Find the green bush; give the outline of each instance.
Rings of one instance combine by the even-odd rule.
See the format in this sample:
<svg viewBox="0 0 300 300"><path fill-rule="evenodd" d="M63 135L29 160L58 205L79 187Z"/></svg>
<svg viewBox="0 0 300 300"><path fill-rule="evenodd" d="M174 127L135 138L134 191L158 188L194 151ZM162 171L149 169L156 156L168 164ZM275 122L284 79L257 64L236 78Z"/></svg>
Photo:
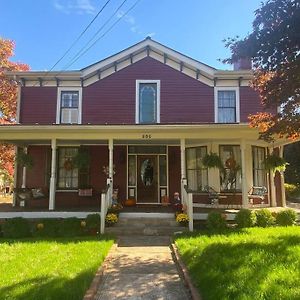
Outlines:
<svg viewBox="0 0 300 300"><path fill-rule="evenodd" d="M295 224L297 219L297 214L294 210L290 209L286 209L281 211L276 214L276 223L281 226L290 226Z"/></svg>
<svg viewBox="0 0 300 300"><path fill-rule="evenodd" d="M38 236L52 237L56 237L59 236L59 232L62 221L59 219L42 219L44 220L40 220L34 223L33 231L33 235ZM42 226L40 225L41 223L42 225Z"/></svg>
<svg viewBox="0 0 300 300"><path fill-rule="evenodd" d="M226 220L222 214L218 212L212 212L208 214L207 223L207 228L211 230L221 230L226 228Z"/></svg>
<svg viewBox="0 0 300 300"><path fill-rule="evenodd" d="M236 214L235 219L236 223L239 228L253 227L255 225L256 221L256 214L252 211L248 209L242 209Z"/></svg>
<svg viewBox="0 0 300 300"><path fill-rule="evenodd" d="M300 195L300 186L298 185L285 183L284 185L286 193L286 195L288 199L295 198L299 197Z"/></svg>
<svg viewBox="0 0 300 300"><path fill-rule="evenodd" d="M18 217L16 218L8 219L3 225L3 236L7 238L20 238L27 237L31 236L30 225L27 219L21 218L22 217Z"/></svg>
<svg viewBox="0 0 300 300"><path fill-rule="evenodd" d="M86 218L86 228L89 229L99 229L100 227L100 215L98 214L89 214Z"/></svg>
<svg viewBox="0 0 300 300"><path fill-rule="evenodd" d="M60 225L58 231L59 236L68 237L80 235L82 230L80 223L80 219L79 219L75 217L73 217L64 219L63 220Z"/></svg>
<svg viewBox="0 0 300 300"><path fill-rule="evenodd" d="M272 214L270 210L266 209L260 209L262 210L258 210L255 212L256 216L256 225L259 227L267 227L271 226L275 223L275 219Z"/></svg>

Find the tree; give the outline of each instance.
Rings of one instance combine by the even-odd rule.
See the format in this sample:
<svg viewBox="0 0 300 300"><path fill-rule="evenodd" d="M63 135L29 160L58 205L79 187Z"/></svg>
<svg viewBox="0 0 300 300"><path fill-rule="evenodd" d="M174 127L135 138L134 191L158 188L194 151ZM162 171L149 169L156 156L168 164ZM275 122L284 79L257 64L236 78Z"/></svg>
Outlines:
<svg viewBox="0 0 300 300"><path fill-rule="evenodd" d="M24 71L29 70L28 65L14 62L10 61L10 58L14 55L14 51L15 45L13 41L4 39L0 37L0 124L11 124L15 122L16 117L17 95L17 82L9 78L5 75L5 71ZM12 178L14 169L14 150L13 145L9 144L0 144L0 173L4 174L8 178Z"/></svg>
<svg viewBox="0 0 300 300"><path fill-rule="evenodd" d="M265 140L270 141L277 137L283 137L295 139L300 137L300 0L269 0L263 3L260 8L255 11L255 18L253 22L253 32L249 34L243 39L235 38L230 38L226 40L226 47L230 49L232 54L230 58L223 60L227 63L233 63L240 59L251 58L253 63L254 71L254 78L252 85L260 94L265 111L249 116L251 127L259 128L260 134L260 138ZM276 109L280 106L280 110Z"/></svg>

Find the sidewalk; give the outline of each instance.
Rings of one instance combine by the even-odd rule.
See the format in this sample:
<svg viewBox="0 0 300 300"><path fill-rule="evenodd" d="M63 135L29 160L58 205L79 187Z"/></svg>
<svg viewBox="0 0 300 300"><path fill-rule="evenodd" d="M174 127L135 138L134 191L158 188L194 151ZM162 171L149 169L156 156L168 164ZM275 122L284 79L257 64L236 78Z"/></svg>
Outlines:
<svg viewBox="0 0 300 300"><path fill-rule="evenodd" d="M172 258L171 251L169 247L170 241L170 237L154 236L128 236L120 238L118 246L114 251L111 256L107 267L104 271L103 277L97 292L95 299L99 300L116 299L125 299L138 300L142 299L161 300L169 299L170 300L186 300L191 299L190 295L178 273L176 266Z"/></svg>

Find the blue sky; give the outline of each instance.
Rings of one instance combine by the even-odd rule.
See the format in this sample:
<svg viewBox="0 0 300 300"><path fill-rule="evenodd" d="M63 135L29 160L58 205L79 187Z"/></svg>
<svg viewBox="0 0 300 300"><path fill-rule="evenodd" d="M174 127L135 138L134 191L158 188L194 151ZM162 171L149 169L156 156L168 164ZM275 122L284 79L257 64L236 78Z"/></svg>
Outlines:
<svg viewBox="0 0 300 300"><path fill-rule="evenodd" d="M261 0L242 1L236 0L140 0L136 7L126 16L103 38L73 65L68 69L80 69L130 46L151 35L154 40L214 67L222 69L230 69L230 66L223 65L217 58L226 58L229 54L222 41L225 37L245 36L251 29L255 9L259 8ZM29 64L32 70L49 70L75 40L107 0L5 0L0 0L0 37L12 39L16 42L16 54L13 60ZM111 0L107 6L88 30L62 62L56 66L55 70L65 69L77 52L82 48L122 2L124 0ZM113 19L110 24L117 20L137 0L128 0Z"/></svg>

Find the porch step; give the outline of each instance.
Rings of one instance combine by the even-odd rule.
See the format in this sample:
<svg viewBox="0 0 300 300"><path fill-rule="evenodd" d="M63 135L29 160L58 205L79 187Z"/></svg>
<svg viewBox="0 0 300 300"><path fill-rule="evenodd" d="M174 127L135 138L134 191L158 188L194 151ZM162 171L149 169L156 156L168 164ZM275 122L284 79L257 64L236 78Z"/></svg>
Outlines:
<svg viewBox="0 0 300 300"><path fill-rule="evenodd" d="M177 224L174 217L170 218L171 217L165 218L158 218L150 217L152 218L142 217L123 217L120 215L118 223L111 227L106 227L105 229L106 233L114 234L118 236L131 235L140 235L155 236L172 235L177 232L182 232L187 231L187 227L180 226Z"/></svg>

